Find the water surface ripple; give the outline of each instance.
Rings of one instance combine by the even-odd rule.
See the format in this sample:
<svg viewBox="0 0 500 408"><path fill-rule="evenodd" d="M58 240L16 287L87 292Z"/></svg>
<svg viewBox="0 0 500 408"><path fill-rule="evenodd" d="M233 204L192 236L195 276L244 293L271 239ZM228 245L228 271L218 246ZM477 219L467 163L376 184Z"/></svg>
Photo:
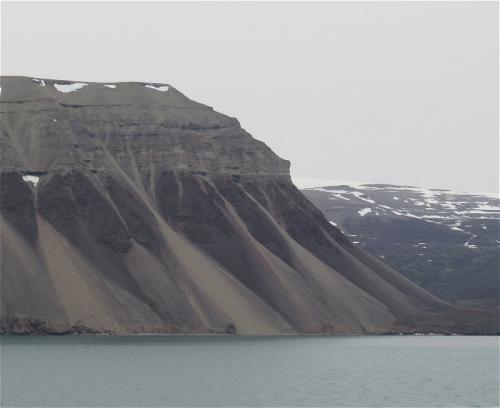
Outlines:
<svg viewBox="0 0 500 408"><path fill-rule="evenodd" d="M498 337L428 336L306 337L137 336L123 337L105 336L1 337L1 406L101 407L220 406L316 406L425 407L436 406L459 407L499 406L499 358Z"/></svg>

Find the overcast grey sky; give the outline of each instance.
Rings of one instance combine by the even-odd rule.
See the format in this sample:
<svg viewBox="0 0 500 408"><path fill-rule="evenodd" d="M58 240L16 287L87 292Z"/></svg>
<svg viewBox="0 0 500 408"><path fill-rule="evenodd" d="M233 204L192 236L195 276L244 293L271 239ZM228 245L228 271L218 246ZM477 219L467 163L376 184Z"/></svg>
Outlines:
<svg viewBox="0 0 500 408"><path fill-rule="evenodd" d="M496 3L248 3L2 3L1 74L93 81L149 81L169 83L191 98L239 119L244 128L292 162L292 172L295 176L403 184L473 191L498 191L498 12Z"/></svg>

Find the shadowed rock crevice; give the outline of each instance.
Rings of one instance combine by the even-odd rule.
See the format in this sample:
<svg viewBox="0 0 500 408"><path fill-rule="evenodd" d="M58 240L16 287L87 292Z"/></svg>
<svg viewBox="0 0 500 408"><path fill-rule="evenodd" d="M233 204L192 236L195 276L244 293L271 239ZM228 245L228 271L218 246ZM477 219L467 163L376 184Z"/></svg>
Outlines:
<svg viewBox="0 0 500 408"><path fill-rule="evenodd" d="M35 218L36 216L33 190L35 187L31 184L23 180L22 176L16 172L2 172L0 175L0 211L5 220L12 224L17 226L17 230L26 240L32 244L36 242L37 234L37 230Z"/></svg>
<svg viewBox="0 0 500 408"><path fill-rule="evenodd" d="M109 202L88 179L78 172L72 171L64 175L55 174L43 185L39 192L38 207L39 213L58 231L72 241L75 245L79 246L78 238L82 235L87 235L98 242L110 248L113 252L124 253L131 249L131 235Z"/></svg>

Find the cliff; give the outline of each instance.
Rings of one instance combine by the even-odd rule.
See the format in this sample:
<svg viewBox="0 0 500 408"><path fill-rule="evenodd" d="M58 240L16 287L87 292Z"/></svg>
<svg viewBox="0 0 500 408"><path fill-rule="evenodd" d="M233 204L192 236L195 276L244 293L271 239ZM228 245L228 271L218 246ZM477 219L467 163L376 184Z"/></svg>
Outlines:
<svg viewBox="0 0 500 408"><path fill-rule="evenodd" d="M339 334L401 331L490 332L498 331L496 316L450 306L414 284L372 256L356 247L303 196L290 181L289 162L276 156L265 144L256 140L241 128L238 121L193 101L169 85L141 83L100 84L21 77L2 77L1 82L1 270L1 330L5 333L231 333L250 334L317 333Z"/></svg>

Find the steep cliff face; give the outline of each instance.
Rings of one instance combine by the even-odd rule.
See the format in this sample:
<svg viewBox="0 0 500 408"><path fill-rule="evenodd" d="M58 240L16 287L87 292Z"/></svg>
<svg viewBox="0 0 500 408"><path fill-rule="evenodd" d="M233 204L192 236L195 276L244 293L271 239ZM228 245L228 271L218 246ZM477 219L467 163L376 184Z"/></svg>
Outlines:
<svg viewBox="0 0 500 408"><path fill-rule="evenodd" d="M189 99L172 87L162 84L132 83L104 84L46 80L23 77L3 77L1 81L1 217L2 224L1 331L11 333L113 332L118 333L163 332L187 333L232 332L250 334L297 333L358 333L418 330L477 331L479 321L486 330L495 331L496 316L467 311L475 318L463 318L464 311L447 305L350 243L291 183L288 163L242 129L237 121Z"/></svg>

